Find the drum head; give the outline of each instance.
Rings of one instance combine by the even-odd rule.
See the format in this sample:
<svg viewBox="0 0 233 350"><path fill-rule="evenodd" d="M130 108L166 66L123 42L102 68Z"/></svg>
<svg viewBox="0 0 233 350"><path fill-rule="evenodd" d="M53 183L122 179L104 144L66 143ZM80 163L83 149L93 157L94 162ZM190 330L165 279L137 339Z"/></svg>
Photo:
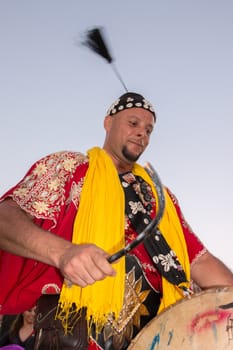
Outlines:
<svg viewBox="0 0 233 350"><path fill-rule="evenodd" d="M233 287L226 287L207 290L194 295L189 299L183 300L165 310L148 323L134 339L128 349L133 350L224 350L233 349Z"/></svg>

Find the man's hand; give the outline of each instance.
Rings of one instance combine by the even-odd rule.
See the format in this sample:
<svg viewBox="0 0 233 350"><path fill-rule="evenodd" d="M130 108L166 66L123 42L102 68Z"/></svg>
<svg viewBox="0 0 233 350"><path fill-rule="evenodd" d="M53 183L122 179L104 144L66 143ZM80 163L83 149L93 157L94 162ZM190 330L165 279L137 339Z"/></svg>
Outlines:
<svg viewBox="0 0 233 350"><path fill-rule="evenodd" d="M59 265L58 267L68 283L66 284L76 284L82 287L93 284L95 282L103 279L108 276L115 276L116 272L111 265L107 260L108 254L100 248L92 244L82 244L78 245L72 244L59 259Z"/></svg>

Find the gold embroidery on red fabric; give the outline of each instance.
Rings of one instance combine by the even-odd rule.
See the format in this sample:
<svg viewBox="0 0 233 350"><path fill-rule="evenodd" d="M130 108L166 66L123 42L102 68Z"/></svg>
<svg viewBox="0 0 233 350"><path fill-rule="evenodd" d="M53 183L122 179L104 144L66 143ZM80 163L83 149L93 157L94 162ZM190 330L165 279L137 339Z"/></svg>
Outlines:
<svg viewBox="0 0 233 350"><path fill-rule="evenodd" d="M52 219L56 224L56 219L61 207L65 202L66 197L65 190L66 183L72 179L74 173L79 165L87 162L87 157L81 153L64 151L52 154L45 157L36 163L35 167L29 175L25 177L13 192L13 198L22 208L35 217L45 219ZM76 197L71 195L71 200ZM73 187L73 194L77 192L74 191L74 184Z"/></svg>
<svg viewBox="0 0 233 350"><path fill-rule="evenodd" d="M77 208L78 208L80 200L80 198L84 181L84 178L81 178L78 183L73 182L71 186L71 188L69 196L66 202L66 204L70 204L70 202L73 202L76 207Z"/></svg>

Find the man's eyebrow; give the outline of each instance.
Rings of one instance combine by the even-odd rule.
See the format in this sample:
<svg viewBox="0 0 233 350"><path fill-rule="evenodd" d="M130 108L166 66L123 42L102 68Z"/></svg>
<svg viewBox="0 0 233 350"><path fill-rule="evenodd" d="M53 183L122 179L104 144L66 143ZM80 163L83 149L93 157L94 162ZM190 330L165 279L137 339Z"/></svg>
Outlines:
<svg viewBox="0 0 233 350"><path fill-rule="evenodd" d="M130 114L126 116L126 119L134 118L140 121L143 121L142 117L140 117L134 114ZM145 126L150 126L153 130L154 128L154 123L150 123Z"/></svg>

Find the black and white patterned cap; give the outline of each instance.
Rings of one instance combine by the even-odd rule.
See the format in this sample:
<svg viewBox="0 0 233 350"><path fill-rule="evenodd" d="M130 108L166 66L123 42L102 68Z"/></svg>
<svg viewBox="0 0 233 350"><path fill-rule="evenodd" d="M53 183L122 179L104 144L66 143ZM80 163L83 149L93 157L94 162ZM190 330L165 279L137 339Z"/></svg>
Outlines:
<svg viewBox="0 0 233 350"><path fill-rule="evenodd" d="M123 110L131 108L142 108L146 110L147 110L153 114L154 120L156 120L156 115L153 107L152 104L141 95L133 92L127 92L117 99L110 107L107 112L107 115L111 115L112 116Z"/></svg>

